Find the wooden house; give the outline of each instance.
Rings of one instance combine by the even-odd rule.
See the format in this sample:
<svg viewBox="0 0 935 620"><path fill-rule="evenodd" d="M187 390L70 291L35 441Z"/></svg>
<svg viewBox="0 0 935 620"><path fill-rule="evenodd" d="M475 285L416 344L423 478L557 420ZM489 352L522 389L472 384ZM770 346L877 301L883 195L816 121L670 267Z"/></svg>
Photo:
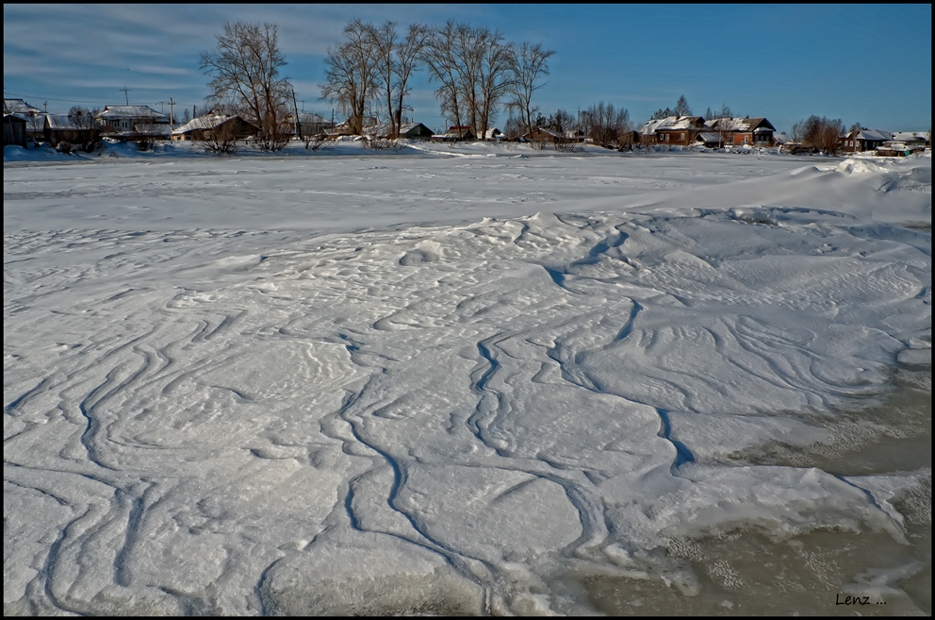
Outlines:
<svg viewBox="0 0 935 620"><path fill-rule="evenodd" d="M4 98L4 115L11 114L20 118L26 121L26 136L27 140L31 139L37 141L42 141L45 122L45 112L29 104L22 99L10 99Z"/></svg>
<svg viewBox="0 0 935 620"><path fill-rule="evenodd" d="M178 141L212 139L228 133L234 140L242 140L257 134L257 127L237 115L208 114L204 116L196 118L181 126L171 132L171 140Z"/></svg>
<svg viewBox="0 0 935 620"><path fill-rule="evenodd" d="M572 142L574 141L563 134L550 129L538 127L520 137L522 140L526 140L534 142L540 142L556 144L560 144Z"/></svg>
<svg viewBox="0 0 935 620"><path fill-rule="evenodd" d="M432 138L435 133L429 128L421 123L410 122L401 124L398 138L414 140L428 140ZM369 128L366 131L367 135L380 139L392 139L393 127L388 123Z"/></svg>
<svg viewBox="0 0 935 620"><path fill-rule="evenodd" d="M60 143L65 142L75 145L85 145L97 142L102 132L100 125L92 118L76 118L69 115L49 114L43 116L45 121L43 134L44 140L53 147L57 147Z"/></svg>
<svg viewBox="0 0 935 620"><path fill-rule="evenodd" d="M455 141L472 141L477 139L473 129L469 126L451 126L445 134L437 134L430 137L432 141L452 142Z"/></svg>
<svg viewBox="0 0 935 620"><path fill-rule="evenodd" d="M902 143L911 148L920 147L930 147L931 143L930 139L932 135L928 132L894 132L890 134L892 141Z"/></svg>
<svg viewBox="0 0 935 620"><path fill-rule="evenodd" d="M653 119L644 124L638 131L640 144L649 145L657 144L664 145L689 145L695 142L697 135L706 129L703 118L699 116L671 116L661 119Z"/></svg>
<svg viewBox="0 0 935 620"><path fill-rule="evenodd" d="M704 133L717 133L725 146L744 145L763 147L772 146L775 127L764 117L746 117L742 118L719 118L704 122Z"/></svg>
<svg viewBox="0 0 935 620"><path fill-rule="evenodd" d="M877 130L863 128L859 128L851 131L844 136L841 140L841 149L845 152L865 152L875 150L891 140L891 134Z"/></svg>
<svg viewBox="0 0 935 620"><path fill-rule="evenodd" d="M170 121L169 117L146 106L131 105L107 106L96 116L103 128L104 135L117 138L132 139L143 137L168 138L171 133Z"/></svg>

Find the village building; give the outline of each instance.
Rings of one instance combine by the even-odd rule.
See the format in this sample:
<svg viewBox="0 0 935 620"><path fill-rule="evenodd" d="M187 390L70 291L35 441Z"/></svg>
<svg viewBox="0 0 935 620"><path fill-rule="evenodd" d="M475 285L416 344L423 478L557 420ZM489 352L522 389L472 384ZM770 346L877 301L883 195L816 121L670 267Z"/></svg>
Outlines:
<svg viewBox="0 0 935 620"><path fill-rule="evenodd" d="M352 129L352 125L350 119L335 126L331 129L326 131L326 135L332 139L343 136L356 136L360 134ZM368 129L378 125L377 118L366 116L361 118L361 124L365 135Z"/></svg>
<svg viewBox="0 0 935 620"><path fill-rule="evenodd" d="M882 146L886 142L891 140L891 134L882 131L864 128L857 128L847 133L841 140L841 149L845 152L862 152L873 151Z"/></svg>
<svg viewBox="0 0 935 620"><path fill-rule="evenodd" d="M92 144L98 140L102 130L98 123L91 119L76 118L70 115L52 114L45 114L44 119L43 139L52 146L57 147L62 141L73 145Z"/></svg>
<svg viewBox="0 0 935 620"><path fill-rule="evenodd" d="M704 133L716 133L722 138L724 146L730 146L747 145L761 147L773 146L773 135L776 129L765 117L743 118L720 118L705 122Z"/></svg>
<svg viewBox="0 0 935 620"><path fill-rule="evenodd" d="M546 128L539 127L521 136L521 140L557 144L572 142L573 140L567 137L562 133Z"/></svg>
<svg viewBox="0 0 935 620"><path fill-rule="evenodd" d="M438 134L431 136L431 141L442 142L469 141L477 140L476 135L470 126L451 126L445 134Z"/></svg>
<svg viewBox="0 0 935 620"><path fill-rule="evenodd" d="M662 119L653 119L647 122L637 130L639 137L640 144L647 145L689 145L695 142L696 136L705 129L704 120L701 116L670 116Z"/></svg>
<svg viewBox="0 0 935 620"><path fill-rule="evenodd" d="M702 132L697 135L695 140L696 144L709 148L718 148L722 147L724 143L723 136L717 132Z"/></svg>
<svg viewBox="0 0 935 620"><path fill-rule="evenodd" d="M170 138L174 141L199 140L208 140L223 136L236 140L242 140L257 134L257 127L237 115L208 114L194 119L172 131Z"/></svg>
<svg viewBox="0 0 935 620"><path fill-rule="evenodd" d="M307 113L303 112L298 114L298 125L293 131L297 130L298 137L307 137L323 135L334 129L334 123L315 113ZM294 116L290 118L290 125L295 126Z"/></svg>
<svg viewBox="0 0 935 620"><path fill-rule="evenodd" d="M904 156L908 156L915 153L921 153L930 147L930 133L926 132L895 132L891 134L891 138L875 149L875 155L897 157Z"/></svg>
<svg viewBox="0 0 935 620"><path fill-rule="evenodd" d="M4 114L4 135L3 146L11 145L20 146L25 148L27 143L26 129L27 123L25 119L13 114Z"/></svg>
<svg viewBox="0 0 935 620"><path fill-rule="evenodd" d="M132 105L118 105L116 106L106 106L97 116L104 130L104 135L115 138L134 139L142 137L169 139L171 129L169 117L146 106Z"/></svg>
<svg viewBox="0 0 935 620"><path fill-rule="evenodd" d="M931 135L929 132L894 132L890 134L892 141L904 143L909 147L930 147L931 145L930 139Z"/></svg>
<svg viewBox="0 0 935 620"><path fill-rule="evenodd" d="M13 114L22 117L39 115L44 113L42 110L30 105L22 99L10 99L4 98L4 115L9 114Z"/></svg>
<svg viewBox="0 0 935 620"><path fill-rule="evenodd" d="M41 141L43 136L45 121L44 117L46 113L44 111L29 104L22 99L8 99L4 98L4 114L11 114L26 121L26 136L27 140Z"/></svg>
<svg viewBox="0 0 935 620"><path fill-rule="evenodd" d="M422 123L408 122L410 123L402 123L399 129L399 138L414 140L430 140L435 133ZM367 135L380 139L392 139L394 129L389 122L369 128L365 131Z"/></svg>

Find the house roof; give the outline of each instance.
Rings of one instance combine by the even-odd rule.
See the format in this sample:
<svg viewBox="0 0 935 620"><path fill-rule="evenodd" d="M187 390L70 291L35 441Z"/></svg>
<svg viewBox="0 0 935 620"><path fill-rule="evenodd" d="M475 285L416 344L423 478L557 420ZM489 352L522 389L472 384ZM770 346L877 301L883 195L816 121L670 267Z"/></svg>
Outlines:
<svg viewBox="0 0 935 620"><path fill-rule="evenodd" d="M164 120L168 121L168 116L151 109L147 106L127 105L121 106L105 106L104 110L97 116L100 118L150 118L154 120Z"/></svg>
<svg viewBox="0 0 935 620"><path fill-rule="evenodd" d="M545 134L557 138L562 139L566 136L550 129L539 127L527 133L521 137L528 138L537 133Z"/></svg>
<svg viewBox="0 0 935 620"><path fill-rule="evenodd" d="M43 112L43 111L28 104L22 99L8 99L4 98L4 113L21 114L38 114Z"/></svg>
<svg viewBox="0 0 935 620"><path fill-rule="evenodd" d="M191 131L212 129L232 118L236 118L236 116L224 115L211 114L196 118L181 126L172 131L172 135L179 135L191 132Z"/></svg>
<svg viewBox="0 0 935 620"><path fill-rule="evenodd" d="M763 117L746 117L742 118L732 117L727 117L705 121L705 125L712 129L722 131L751 132L759 129L776 130L767 119Z"/></svg>
<svg viewBox="0 0 935 620"><path fill-rule="evenodd" d="M662 119L654 119L647 122L638 130L640 134L652 134L658 131L687 129L697 127L704 120L699 116L670 116Z"/></svg>
<svg viewBox="0 0 935 620"><path fill-rule="evenodd" d="M50 129L57 130L77 130L81 129L74 118L68 115L58 114L45 114L47 125Z"/></svg>
<svg viewBox="0 0 935 620"><path fill-rule="evenodd" d="M852 131L847 134L845 138L854 140L875 141L887 141L891 139L891 137L889 133L877 130L864 128L860 128Z"/></svg>
<svg viewBox="0 0 935 620"><path fill-rule="evenodd" d="M891 135L893 141L908 142L926 142L930 140L930 132L893 132Z"/></svg>
<svg viewBox="0 0 935 620"><path fill-rule="evenodd" d="M4 122L19 122L25 125L27 121L23 118L19 116L12 114L4 114L3 119L4 117Z"/></svg>
<svg viewBox="0 0 935 620"><path fill-rule="evenodd" d="M369 135L381 136L387 136L391 134L393 127L388 123L387 123L365 128L365 133ZM433 131L421 123L413 122L408 123L402 123L400 127L400 135L406 134L420 126L424 127L430 134Z"/></svg>
<svg viewBox="0 0 935 620"><path fill-rule="evenodd" d="M702 141L706 143L711 142L719 142L721 135L715 132L703 132L699 133L696 139Z"/></svg>

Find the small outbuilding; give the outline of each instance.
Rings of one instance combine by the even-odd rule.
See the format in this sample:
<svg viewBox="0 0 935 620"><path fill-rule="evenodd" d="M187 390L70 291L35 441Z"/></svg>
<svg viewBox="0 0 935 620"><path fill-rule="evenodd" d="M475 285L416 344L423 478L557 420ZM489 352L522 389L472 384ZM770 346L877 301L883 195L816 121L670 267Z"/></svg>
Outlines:
<svg viewBox="0 0 935 620"><path fill-rule="evenodd" d="M76 118L70 115L48 114L43 116L45 121L43 133L44 140L53 147L57 147L62 142L67 142L73 145L94 145L99 142L102 131L100 125L93 117L83 118Z"/></svg>
<svg viewBox="0 0 935 620"><path fill-rule="evenodd" d="M11 145L26 147L27 140L26 136L27 120L13 114L4 114L4 146Z"/></svg>
<svg viewBox="0 0 935 620"><path fill-rule="evenodd" d="M523 140L527 140L533 142L537 142L559 144L569 143L574 141L563 134L547 128L538 127L520 137Z"/></svg>
<svg viewBox="0 0 935 620"><path fill-rule="evenodd" d="M428 140L432 138L435 133L429 128L422 123L410 122L401 124L398 137L403 139L418 140ZM380 139L392 139L393 127L388 123L375 126L367 129L366 133L371 136Z"/></svg>
<svg viewBox="0 0 935 620"><path fill-rule="evenodd" d="M469 126L451 126L445 134L436 134L431 136L432 141L448 142L463 141L472 141L477 139L473 129Z"/></svg>

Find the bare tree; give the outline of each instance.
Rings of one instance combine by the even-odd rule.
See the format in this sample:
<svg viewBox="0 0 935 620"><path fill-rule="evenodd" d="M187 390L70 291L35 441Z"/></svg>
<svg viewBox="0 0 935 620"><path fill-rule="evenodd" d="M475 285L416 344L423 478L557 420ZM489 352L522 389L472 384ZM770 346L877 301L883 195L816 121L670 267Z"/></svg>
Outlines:
<svg viewBox="0 0 935 620"><path fill-rule="evenodd" d="M456 26L454 53L455 61L455 69L459 77L458 83L461 95L469 120L468 124L476 136L478 132L478 101L479 75L484 33L484 29L461 23Z"/></svg>
<svg viewBox="0 0 935 620"><path fill-rule="evenodd" d="M378 65L379 57L374 27L355 19L347 24L344 29L345 41L336 48L329 49L326 61L326 83L321 85L322 98L339 104L347 115L351 131L363 137L363 121L368 105L374 97L378 82Z"/></svg>
<svg viewBox="0 0 935 620"><path fill-rule="evenodd" d="M237 118L233 117L225 118L220 116L218 124L204 132L204 143L205 149L209 152L217 154L229 154L235 151L238 138L236 127Z"/></svg>
<svg viewBox="0 0 935 620"><path fill-rule="evenodd" d="M216 102L231 98L242 107L245 117L259 128L258 143L263 150L280 150L287 142L288 97L292 87L287 78L280 77L278 70L286 64L278 45L278 26L267 23L261 24L225 23L223 35L217 35L218 46L216 51L201 53L201 68L206 74L211 75L209 100Z"/></svg>
<svg viewBox="0 0 935 620"><path fill-rule="evenodd" d="M69 112L69 116L74 124L75 129L73 142L82 150L86 152L93 152L101 145L103 128L97 117L101 110L95 108L90 110L86 108L78 106L73 106Z"/></svg>
<svg viewBox="0 0 935 620"><path fill-rule="evenodd" d="M520 121L525 125L527 134L532 130L532 115L539 110L532 105L532 98L535 92L546 84L538 82L542 76L549 74L548 59L556 52L549 50L545 50L541 44L531 44L528 40L518 45L511 57L512 63L511 69L512 79L509 84L510 99L506 105L508 110L516 110L520 116Z"/></svg>
<svg viewBox="0 0 935 620"><path fill-rule="evenodd" d="M461 119L464 108L460 98L460 81L455 52L458 27L450 19L444 26L437 28L430 32L422 51L421 58L428 68L430 80L441 84L435 93L440 102L442 114L454 120L456 127L462 127Z"/></svg>
<svg viewBox="0 0 935 620"><path fill-rule="evenodd" d="M419 57L426 38L427 28L419 23L410 25L406 37L398 40L394 22L387 22L379 28L371 28L374 41L374 50L378 57L378 66L377 73L387 110L387 114L391 129L391 136L396 139L400 132L403 110L407 109L404 104L405 98L411 91L408 85L409 79L418 66Z"/></svg>
<svg viewBox="0 0 935 620"><path fill-rule="evenodd" d="M152 151L157 140L165 136L163 128L153 122L135 125L134 135L131 140L136 144L139 151Z"/></svg>
<svg viewBox="0 0 935 620"><path fill-rule="evenodd" d="M478 119L479 125L475 130L482 139L486 139L487 130L494 119L500 102L512 84L512 68L515 64L513 60L515 53L512 45L504 43L503 35L498 31L490 32L484 28L479 39L480 50L477 75L479 84Z"/></svg>

